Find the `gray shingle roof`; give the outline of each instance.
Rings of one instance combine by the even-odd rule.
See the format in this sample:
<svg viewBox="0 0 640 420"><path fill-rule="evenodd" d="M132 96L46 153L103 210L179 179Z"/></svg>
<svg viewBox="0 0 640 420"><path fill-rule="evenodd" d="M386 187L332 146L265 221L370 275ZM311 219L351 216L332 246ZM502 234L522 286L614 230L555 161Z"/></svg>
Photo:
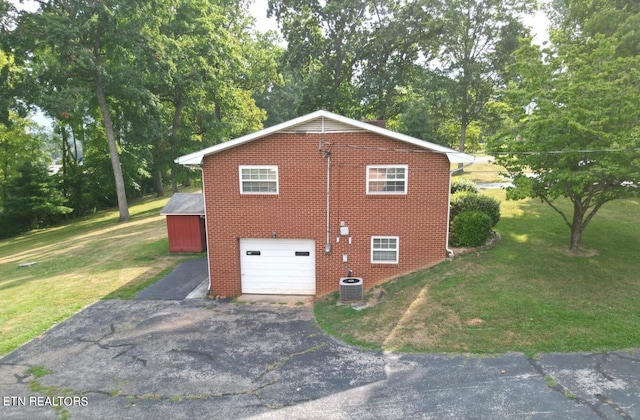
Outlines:
<svg viewBox="0 0 640 420"><path fill-rule="evenodd" d="M204 200L202 194L192 193L175 193L161 211L160 215L198 215L204 216L205 213L204 208Z"/></svg>

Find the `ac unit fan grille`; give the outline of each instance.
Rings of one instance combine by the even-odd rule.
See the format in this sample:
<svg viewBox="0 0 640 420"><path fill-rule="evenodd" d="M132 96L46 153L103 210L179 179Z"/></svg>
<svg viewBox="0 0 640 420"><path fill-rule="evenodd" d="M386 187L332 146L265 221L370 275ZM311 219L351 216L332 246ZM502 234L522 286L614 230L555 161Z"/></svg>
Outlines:
<svg viewBox="0 0 640 420"><path fill-rule="evenodd" d="M340 296L340 301L343 303L359 302L363 301L363 283L361 278L342 278L340 282L340 288L339 286Z"/></svg>

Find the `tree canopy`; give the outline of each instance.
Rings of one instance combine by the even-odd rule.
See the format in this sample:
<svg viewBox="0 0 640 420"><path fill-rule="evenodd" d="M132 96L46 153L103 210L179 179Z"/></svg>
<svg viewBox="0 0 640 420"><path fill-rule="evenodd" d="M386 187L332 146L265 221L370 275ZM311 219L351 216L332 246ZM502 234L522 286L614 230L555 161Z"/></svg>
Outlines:
<svg viewBox="0 0 640 420"><path fill-rule="evenodd" d="M118 204L122 221L128 219L128 199L152 192L158 195L198 179L198 174L172 164L177 156L237 137L318 109L325 109L358 119L385 119L388 127L428 141L471 151L499 131L491 146L515 180L508 197L539 197L558 211L572 230L571 248L578 248L581 233L604 202L634 194L638 180L638 74L640 7L632 0L553 0L546 11L552 20L551 43L543 48L532 44L521 18L535 7L534 0L356 0L269 0L269 14L277 20L281 34L259 31L249 13L247 0L42 0L35 11L21 10L6 0L0 0L0 169L3 203L12 200L8 187L26 162L57 163L60 167L58 187L73 216ZM55 122L53 133L43 139L24 118L38 109ZM574 204L569 215L556 200L565 196Z"/></svg>
<svg viewBox="0 0 640 420"><path fill-rule="evenodd" d="M504 99L510 106L508 116L511 122L508 127L493 145L492 152L497 153L498 162L505 165L516 186L508 191L508 198L532 197L541 199L559 213L571 231L570 250L577 250L584 230L601 207L612 200L637 195L640 182L640 56L628 53L628 39L635 36L628 21L637 19L637 15L620 16L618 21L610 21L604 32L596 28L595 23L605 15L611 16L612 9L605 9L581 23L585 30L578 36L572 31L562 30L564 25L575 21L571 12L552 34L552 44L544 49L525 40L515 54L516 62L510 67L514 80L504 92ZM563 209L555 200L560 197L568 198L572 205L570 210Z"/></svg>
<svg viewBox="0 0 640 420"><path fill-rule="evenodd" d="M25 113L26 108L39 109L55 121L55 132L60 139L64 191L77 206L88 210L117 202L121 220L128 220L128 197L141 194L151 187L160 195L167 175L176 191L179 174L172 160L181 154L260 129L266 113L256 106L252 95L265 89L278 80L276 57L278 48L268 34L261 34L254 30L246 2L192 0L132 1L112 0L88 1L70 0L39 1L36 11L16 10L3 0L0 38L5 54L0 55L0 85L4 91L0 103L0 122L9 124L8 110ZM88 198L94 203L85 205Z"/></svg>

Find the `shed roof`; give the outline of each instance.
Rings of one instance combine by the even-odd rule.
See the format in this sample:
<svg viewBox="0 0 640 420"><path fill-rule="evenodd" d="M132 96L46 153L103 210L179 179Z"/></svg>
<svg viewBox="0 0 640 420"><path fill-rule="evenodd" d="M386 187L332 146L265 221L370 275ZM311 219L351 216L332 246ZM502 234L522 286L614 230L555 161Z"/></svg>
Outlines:
<svg viewBox="0 0 640 420"><path fill-rule="evenodd" d="M160 215L194 215L203 216L205 215L203 194L197 193L175 193L161 211Z"/></svg>
<svg viewBox="0 0 640 420"><path fill-rule="evenodd" d="M279 132L310 132L320 133L366 131L376 133L392 139L414 145L436 153L445 154L449 159L451 163L469 163L474 161L474 156L446 147L433 143L425 141L362 121L355 120L323 110L314 112L268 128L192 153L179 157L174 162L185 165L200 165L205 156L217 153L261 138Z"/></svg>

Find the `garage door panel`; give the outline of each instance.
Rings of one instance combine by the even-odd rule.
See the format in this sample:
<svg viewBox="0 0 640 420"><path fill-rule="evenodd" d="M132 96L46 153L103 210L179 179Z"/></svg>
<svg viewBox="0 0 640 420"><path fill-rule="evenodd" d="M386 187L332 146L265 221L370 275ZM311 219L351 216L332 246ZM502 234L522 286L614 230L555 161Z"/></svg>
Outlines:
<svg viewBox="0 0 640 420"><path fill-rule="evenodd" d="M287 290L287 292L280 292L276 294L283 295L312 295L312 294L307 287L300 287L290 286ZM260 294L271 295L275 294L272 287L263 286L265 287L256 287L252 288L250 292L244 292L250 294Z"/></svg>
<svg viewBox="0 0 640 420"><path fill-rule="evenodd" d="M314 259L310 257L296 257L290 256L274 257L270 257L263 255L258 256L254 255L245 257L247 263L250 264L254 263L256 264L277 264L300 265L305 265L310 260Z"/></svg>
<svg viewBox="0 0 640 420"><path fill-rule="evenodd" d="M304 239L240 239L240 251L242 286L242 293L271 294L315 294L315 241Z"/></svg>
<svg viewBox="0 0 640 420"><path fill-rule="evenodd" d="M311 269L299 269L292 265L281 265L278 267L269 268L259 269L261 268L246 269L241 272L246 276L257 276L270 277L272 276L276 278L279 277L304 277L313 276L315 273L315 271Z"/></svg>

